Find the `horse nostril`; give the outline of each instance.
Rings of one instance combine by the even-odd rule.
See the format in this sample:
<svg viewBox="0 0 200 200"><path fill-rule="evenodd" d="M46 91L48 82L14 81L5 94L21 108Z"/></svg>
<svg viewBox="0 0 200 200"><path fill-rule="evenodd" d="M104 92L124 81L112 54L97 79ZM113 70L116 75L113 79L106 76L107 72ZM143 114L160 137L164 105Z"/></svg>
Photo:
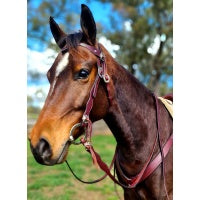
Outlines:
<svg viewBox="0 0 200 200"><path fill-rule="evenodd" d="M46 160L50 158L52 154L52 152L49 144L47 140L44 139L40 139L40 140L37 147L38 153L43 159L44 160Z"/></svg>

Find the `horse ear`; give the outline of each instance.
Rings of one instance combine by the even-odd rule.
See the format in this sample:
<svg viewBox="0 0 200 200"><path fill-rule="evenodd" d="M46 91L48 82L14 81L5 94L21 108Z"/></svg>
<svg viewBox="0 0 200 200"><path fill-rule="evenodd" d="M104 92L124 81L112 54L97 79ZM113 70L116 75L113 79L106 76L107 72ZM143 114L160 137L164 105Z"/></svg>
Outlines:
<svg viewBox="0 0 200 200"><path fill-rule="evenodd" d="M81 5L81 15L80 22L83 33L83 40L87 40L85 41L92 45L95 45L96 41L96 25L92 14L90 10L86 5L82 4Z"/></svg>
<svg viewBox="0 0 200 200"><path fill-rule="evenodd" d="M58 25L53 18L53 17L50 16L49 22L50 26L51 32L57 44L60 48L63 48L64 46L64 44L62 40L60 39L64 39L62 38L66 37L67 34L65 33L64 32Z"/></svg>

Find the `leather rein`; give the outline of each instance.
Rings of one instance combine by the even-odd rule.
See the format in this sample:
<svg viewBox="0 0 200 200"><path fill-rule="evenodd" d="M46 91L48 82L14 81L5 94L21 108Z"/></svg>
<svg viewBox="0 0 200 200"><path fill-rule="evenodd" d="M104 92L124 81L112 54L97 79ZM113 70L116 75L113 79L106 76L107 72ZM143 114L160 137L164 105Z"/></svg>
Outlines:
<svg viewBox="0 0 200 200"><path fill-rule="evenodd" d="M93 181L83 181L75 174L66 159L66 163L70 170L75 177L76 178L83 183L91 184L98 182L102 180L108 175L113 181L115 183L125 188L135 188L139 183L143 181L152 174L157 167L162 163L162 172L164 180L164 185L167 196L168 197L167 191L165 183L165 178L164 159L172 146L173 140L173 133L169 138L163 147L161 146L160 137L160 121L158 109L158 101L157 97L153 94L155 100L156 114L156 121L157 131L152 150L144 166L140 172L135 176L130 178L125 175L120 165L117 152L118 148L116 147L115 153L112 161L109 167L102 160L99 154L95 151L91 142L92 132L92 123L89 117L91 111L93 106L93 102L96 96L100 80L101 78L106 84L107 89L109 102L112 103L112 99L110 95L110 90L109 85L110 77L107 73L107 68L104 55L98 43L98 48L82 43L78 45L86 48L98 58L97 63L98 72L90 92L89 98L86 105L86 108L83 114L81 122L76 124L71 128L70 133L69 142L76 145L83 144L85 148L91 155L94 164L100 167L100 169L104 171L105 175L98 179ZM80 139L80 142L76 142L73 136L74 130L79 127L83 127L85 131L84 137ZM158 141L160 152L152 161L152 159L155 149L157 141ZM126 184L119 182L115 177L116 167L122 179ZM115 163L114 172L113 176L110 172L112 168L114 163ZM63 52L66 49L62 49Z"/></svg>

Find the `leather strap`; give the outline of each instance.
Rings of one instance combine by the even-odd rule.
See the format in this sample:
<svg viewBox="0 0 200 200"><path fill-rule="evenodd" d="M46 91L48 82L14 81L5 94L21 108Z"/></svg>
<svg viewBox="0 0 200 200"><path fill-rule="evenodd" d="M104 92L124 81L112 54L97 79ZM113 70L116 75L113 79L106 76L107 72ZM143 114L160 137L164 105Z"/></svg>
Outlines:
<svg viewBox="0 0 200 200"><path fill-rule="evenodd" d="M161 153L159 153L149 165L147 169L145 171L141 180L141 181L145 180L148 176L152 174L161 163L162 162ZM165 158L173 144L173 133L169 138L165 145L164 144L163 150L164 158Z"/></svg>
<svg viewBox="0 0 200 200"><path fill-rule="evenodd" d="M154 96L155 98L156 111L157 121L157 131L152 150L148 159L141 171L135 176L131 178L127 178L122 171L119 166L118 160L116 158L116 165L119 171L121 172L122 176L128 185L125 185L121 183L111 174L109 169L107 165L102 160L98 153L96 152L91 144L86 143L86 141L82 140L82 143L85 147L87 151L91 154L93 161L93 163L98 164L99 167L116 183L121 186L125 188L132 188L136 187L136 185L144 180L163 162L172 145L173 139L172 134L166 143L163 149L161 148L160 152L155 159L151 162L152 157L155 150L157 140L159 142L160 142L159 135L159 128L160 130L158 111L158 104L156 96ZM165 173L166 172L163 172L163 177Z"/></svg>
<svg viewBox="0 0 200 200"><path fill-rule="evenodd" d="M101 181L107 177L107 173L104 174L101 178L91 181L85 181L81 179L74 173L67 160L65 161L72 174L73 174L76 179L83 183L87 184L91 184L96 183ZM115 153L109 168L109 172L111 170L114 164L116 157L116 151Z"/></svg>
<svg viewBox="0 0 200 200"><path fill-rule="evenodd" d="M87 118L89 118L89 115L91 111L93 106L93 102L96 96L98 87L99 85L100 79L98 75L97 75L95 79L94 83L90 92L89 98L87 102L85 111L83 115L84 116Z"/></svg>
<svg viewBox="0 0 200 200"><path fill-rule="evenodd" d="M151 175L157 168L161 163L162 162L161 153L160 153L154 158L155 159L151 161L148 166L144 172L144 173L140 181L141 182L143 181ZM164 157L166 157L169 151L172 146L173 142L173 133L169 138L165 144L163 148ZM126 176L122 170L119 162L117 158L116 161L116 165L119 172L122 176L122 178L125 177L124 181L128 180L131 181L134 177L131 178Z"/></svg>
<svg viewBox="0 0 200 200"><path fill-rule="evenodd" d="M124 177L128 185L125 185L121 183L112 175L110 171L113 164L115 160L119 170L120 170L119 164L116 158L116 152L110 167L108 167L106 163L104 163L98 153L94 149L91 143L92 129L92 123L90 119L89 120L89 115L93 106L93 102L95 97L96 97L97 91L101 77L105 83L108 83L110 79L109 75L107 73L107 68L105 60L105 56L103 54L99 45L98 44L98 49L93 46L88 45L80 42L80 46L87 48L91 52L98 57L97 64L98 69L98 73L95 79L94 83L90 92L89 98L87 102L85 111L83 115L82 122L82 126L84 126L86 131L86 137L81 139L81 143L85 146L86 150L91 154L94 164L99 166L106 174L98 180L89 182L83 181L78 178L74 173L67 162L66 162L74 176L80 181L84 183L94 183L104 179L107 175L116 183L125 188L133 188L139 183L144 180L163 162L163 168L164 184L165 186L164 165L164 158L167 154L172 145L173 138L172 134L163 148L161 148L160 141L160 132L159 134L160 127L159 116L158 105L158 101L156 96L154 94L156 109L156 118L157 131L152 150L149 157L146 162L139 174L131 178L127 178L124 174L123 178ZM155 151L156 141L158 141L160 149L160 152L152 162L151 161L154 151ZM110 103L112 98L111 99L109 84L106 84L108 96Z"/></svg>

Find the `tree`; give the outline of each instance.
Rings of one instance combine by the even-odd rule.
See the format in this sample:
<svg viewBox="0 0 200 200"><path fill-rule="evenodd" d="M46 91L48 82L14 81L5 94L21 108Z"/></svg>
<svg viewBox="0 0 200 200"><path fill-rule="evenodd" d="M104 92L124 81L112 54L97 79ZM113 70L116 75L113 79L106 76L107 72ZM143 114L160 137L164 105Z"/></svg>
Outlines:
<svg viewBox="0 0 200 200"><path fill-rule="evenodd" d="M28 14L27 26L28 30L28 47L32 46L34 41L38 43L40 47L40 48L44 49L48 47L50 47L57 50L57 46L49 39L52 38L49 27L49 17L51 16L55 18L63 29L67 31L68 32L72 32L77 25L79 21L79 17L77 13L77 7L81 5L75 0L70 0L70 2L66 0L44 0L40 2L32 0L29 0L28 3L28 10L27 8Z"/></svg>
<svg viewBox="0 0 200 200"><path fill-rule="evenodd" d="M122 1L116 0L99 0L99 2L106 3L110 3L115 11L119 12L119 18L115 19L111 12L110 19L113 28L104 33L113 43L119 45L120 47L119 51L117 51L117 60L148 87L157 93L159 92L163 94L173 90L167 83L169 79L172 79L172 28L172 0L126 0ZM79 2L75 0L45 0L36 6L33 0L28 0L28 45L35 40L40 41L39 44L45 48L49 47L55 49L58 47L50 40L51 36L48 24L49 16L55 17L61 27L67 32L71 32L75 30L79 27L79 19L80 15L78 7L80 7ZM98 28L100 31L103 26L98 24ZM122 22L121 27L119 24L120 20ZM88 4L93 1L88 0Z"/></svg>
<svg viewBox="0 0 200 200"><path fill-rule="evenodd" d="M151 89L157 93L160 89L162 94L173 90L172 88L168 88L166 83L170 77L172 80L172 35L173 37L172 28L173 30L172 21L173 20L172 13L172 0L132 0L134 1L126 0L122 1L116 0L99 0L102 2L111 2L114 10L118 10L126 23L120 30L117 21L111 17L114 31L107 33L107 37L114 43L120 45L120 49L117 53L117 60L125 66Z"/></svg>

